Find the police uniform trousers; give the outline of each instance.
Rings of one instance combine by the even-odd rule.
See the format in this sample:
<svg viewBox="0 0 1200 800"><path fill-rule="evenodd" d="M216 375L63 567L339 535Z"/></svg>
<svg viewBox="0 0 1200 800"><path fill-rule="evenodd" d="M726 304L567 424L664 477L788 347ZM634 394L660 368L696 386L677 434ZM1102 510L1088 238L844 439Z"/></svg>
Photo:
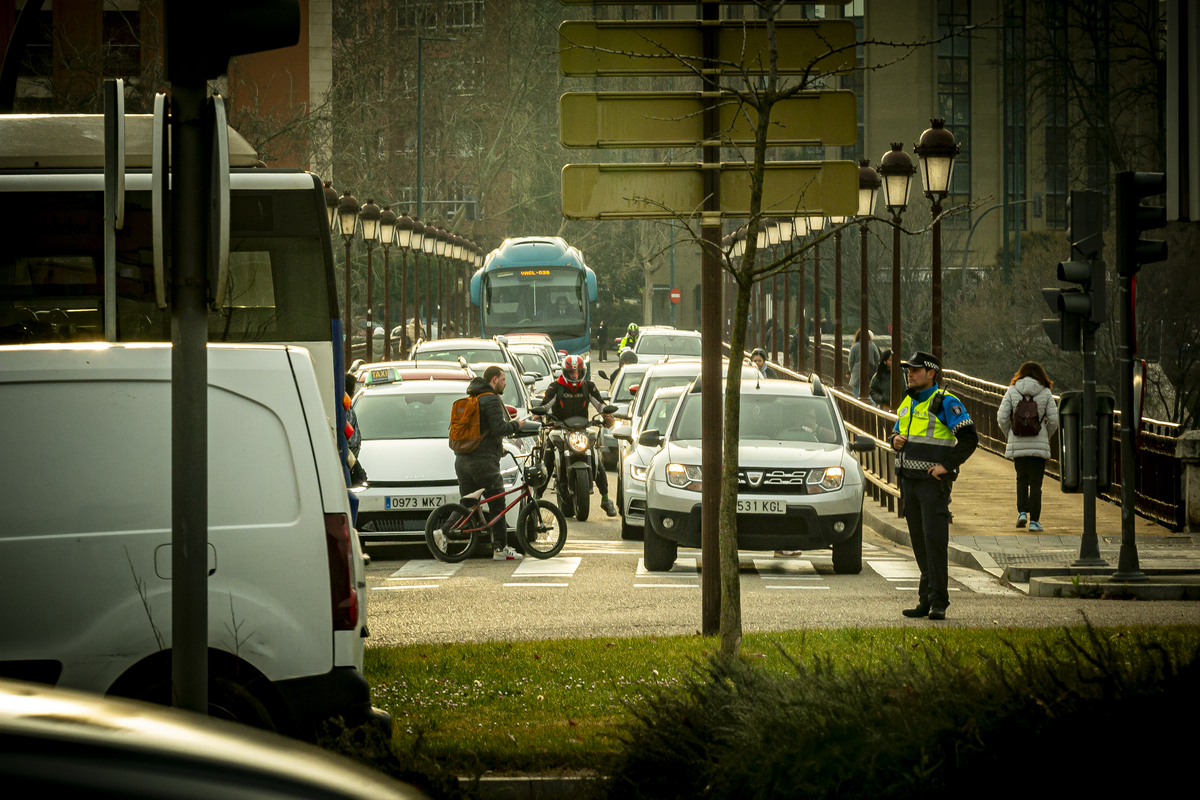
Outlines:
<svg viewBox="0 0 1200 800"><path fill-rule="evenodd" d="M918 593L920 604L943 609L949 605L948 590L948 555L950 512L949 505L951 482L948 475L940 480L919 472L921 477L901 476L901 488L904 505L904 515L908 526L912 549L921 574Z"/></svg>

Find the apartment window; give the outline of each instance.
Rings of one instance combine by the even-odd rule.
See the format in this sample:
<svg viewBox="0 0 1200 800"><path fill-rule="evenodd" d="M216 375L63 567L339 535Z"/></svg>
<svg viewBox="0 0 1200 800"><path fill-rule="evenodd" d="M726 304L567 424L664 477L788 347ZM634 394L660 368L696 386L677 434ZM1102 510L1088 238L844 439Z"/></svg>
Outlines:
<svg viewBox="0 0 1200 800"><path fill-rule="evenodd" d="M20 75L28 77L38 76L47 77L51 74L53 67L53 11L42 11L38 13L39 20L27 44L21 66Z"/></svg>
<svg viewBox="0 0 1200 800"><path fill-rule="evenodd" d="M842 8L845 18L854 21L856 28L856 36L859 43L856 50L856 68L853 74L841 77L841 87L855 92L857 104L857 140L855 145L842 149L843 158L861 159L866 157L865 152L865 48L861 43L865 39L864 24L864 0L854 0Z"/></svg>
<svg viewBox="0 0 1200 800"><path fill-rule="evenodd" d="M451 30L466 30L479 31L484 27L484 0L446 0L446 29Z"/></svg>
<svg viewBox="0 0 1200 800"><path fill-rule="evenodd" d="M960 146L960 152L955 161L950 191L946 204L948 208L970 203L971 169L971 148L970 39L965 35L956 35L939 42L937 58L938 94L938 115L946 120L946 127L951 130ZM938 38L959 32L970 23L969 0L938 0ZM970 219L967 213L946 218L946 227L968 227Z"/></svg>
<svg viewBox="0 0 1200 800"><path fill-rule="evenodd" d="M424 33L437 28L438 18L438 5L434 4L441 0L398 0L396 12L396 27L398 32L412 34Z"/></svg>
<svg viewBox="0 0 1200 800"><path fill-rule="evenodd" d="M105 71L106 76L117 77L130 77L140 75L141 68L140 13L136 11L104 11L102 20L103 28L103 40L108 50Z"/></svg>
<svg viewBox="0 0 1200 800"><path fill-rule="evenodd" d="M453 67L453 74L451 78L451 92L459 96L475 96L481 94L486 77L484 55L475 53L463 53Z"/></svg>

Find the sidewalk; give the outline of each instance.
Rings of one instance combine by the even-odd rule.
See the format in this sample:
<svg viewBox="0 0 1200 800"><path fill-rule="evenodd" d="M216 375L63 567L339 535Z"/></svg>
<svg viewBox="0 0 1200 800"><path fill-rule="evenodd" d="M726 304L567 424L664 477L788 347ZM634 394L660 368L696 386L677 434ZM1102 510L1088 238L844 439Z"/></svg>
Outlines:
<svg viewBox="0 0 1200 800"><path fill-rule="evenodd" d="M1016 528L1016 481L1013 463L991 452L978 450L963 467L961 477L955 484L951 506L953 521L950 527L950 561L989 572L1021 588L1037 595L1037 579L1078 574L1104 576L1114 572L1119 562L1121 527L1121 507L1100 498L1096 504L1096 518L1100 555L1110 565L1106 568L1073 568L1069 565L1078 558L1082 532L1083 495L1063 494L1056 479L1045 478L1041 520L1046 532L1039 534ZM1140 568L1158 584L1163 576L1178 576L1189 573L1200 574L1200 536L1174 533L1142 517L1135 518L1135 530ZM908 546L906 521L867 500L865 524L884 537Z"/></svg>

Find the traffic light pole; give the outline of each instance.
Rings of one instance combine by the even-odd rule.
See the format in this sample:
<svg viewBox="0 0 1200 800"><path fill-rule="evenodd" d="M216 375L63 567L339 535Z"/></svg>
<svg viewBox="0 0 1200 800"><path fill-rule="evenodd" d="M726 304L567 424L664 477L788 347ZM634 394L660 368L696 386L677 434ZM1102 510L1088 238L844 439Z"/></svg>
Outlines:
<svg viewBox="0 0 1200 800"><path fill-rule="evenodd" d="M1087 321L1083 327L1083 384L1081 417L1081 445L1082 451L1080 480L1083 494L1083 526L1079 557L1071 566L1107 566L1107 562L1100 556L1096 526L1096 506L1098 475L1098 438L1096 388L1096 333L1098 325Z"/></svg>
<svg viewBox="0 0 1200 800"><path fill-rule="evenodd" d="M1119 309L1119 335L1118 354L1119 376L1119 408L1121 419L1120 461L1121 471L1121 515L1122 529L1118 568L1110 579L1115 582L1147 581L1147 577L1140 569L1134 526L1136 495L1135 491L1136 463L1133 397L1133 352L1135 345L1133 303L1133 275L1120 275L1118 297ZM1121 208L1121 185L1118 181L1118 208Z"/></svg>

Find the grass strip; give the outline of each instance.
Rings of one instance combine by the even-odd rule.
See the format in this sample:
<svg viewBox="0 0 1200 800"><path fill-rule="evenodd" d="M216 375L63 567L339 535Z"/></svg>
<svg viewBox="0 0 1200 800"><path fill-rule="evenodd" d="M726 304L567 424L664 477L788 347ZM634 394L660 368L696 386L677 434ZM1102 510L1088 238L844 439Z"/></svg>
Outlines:
<svg viewBox="0 0 1200 800"><path fill-rule="evenodd" d="M497 773L543 773L603 771L620 749L622 731L634 720L633 711L664 690L678 688L696 663L706 660L717 642L697 636L424 645L368 648L364 663L375 705L392 713L394 724L393 750L457 774ZM965 661L1012 663L1018 653L1043 643L1055 648L1065 642L1064 629L846 629L749 634L742 642L743 660L767 671L795 674L790 660L825 659L834 670L870 671L896 662L902 654L920 663L930 650L957 652ZM1200 643L1200 626L1097 628L1099 634L1116 643L1141 637L1173 636L1193 646ZM1070 629L1077 637L1085 631L1082 626Z"/></svg>

